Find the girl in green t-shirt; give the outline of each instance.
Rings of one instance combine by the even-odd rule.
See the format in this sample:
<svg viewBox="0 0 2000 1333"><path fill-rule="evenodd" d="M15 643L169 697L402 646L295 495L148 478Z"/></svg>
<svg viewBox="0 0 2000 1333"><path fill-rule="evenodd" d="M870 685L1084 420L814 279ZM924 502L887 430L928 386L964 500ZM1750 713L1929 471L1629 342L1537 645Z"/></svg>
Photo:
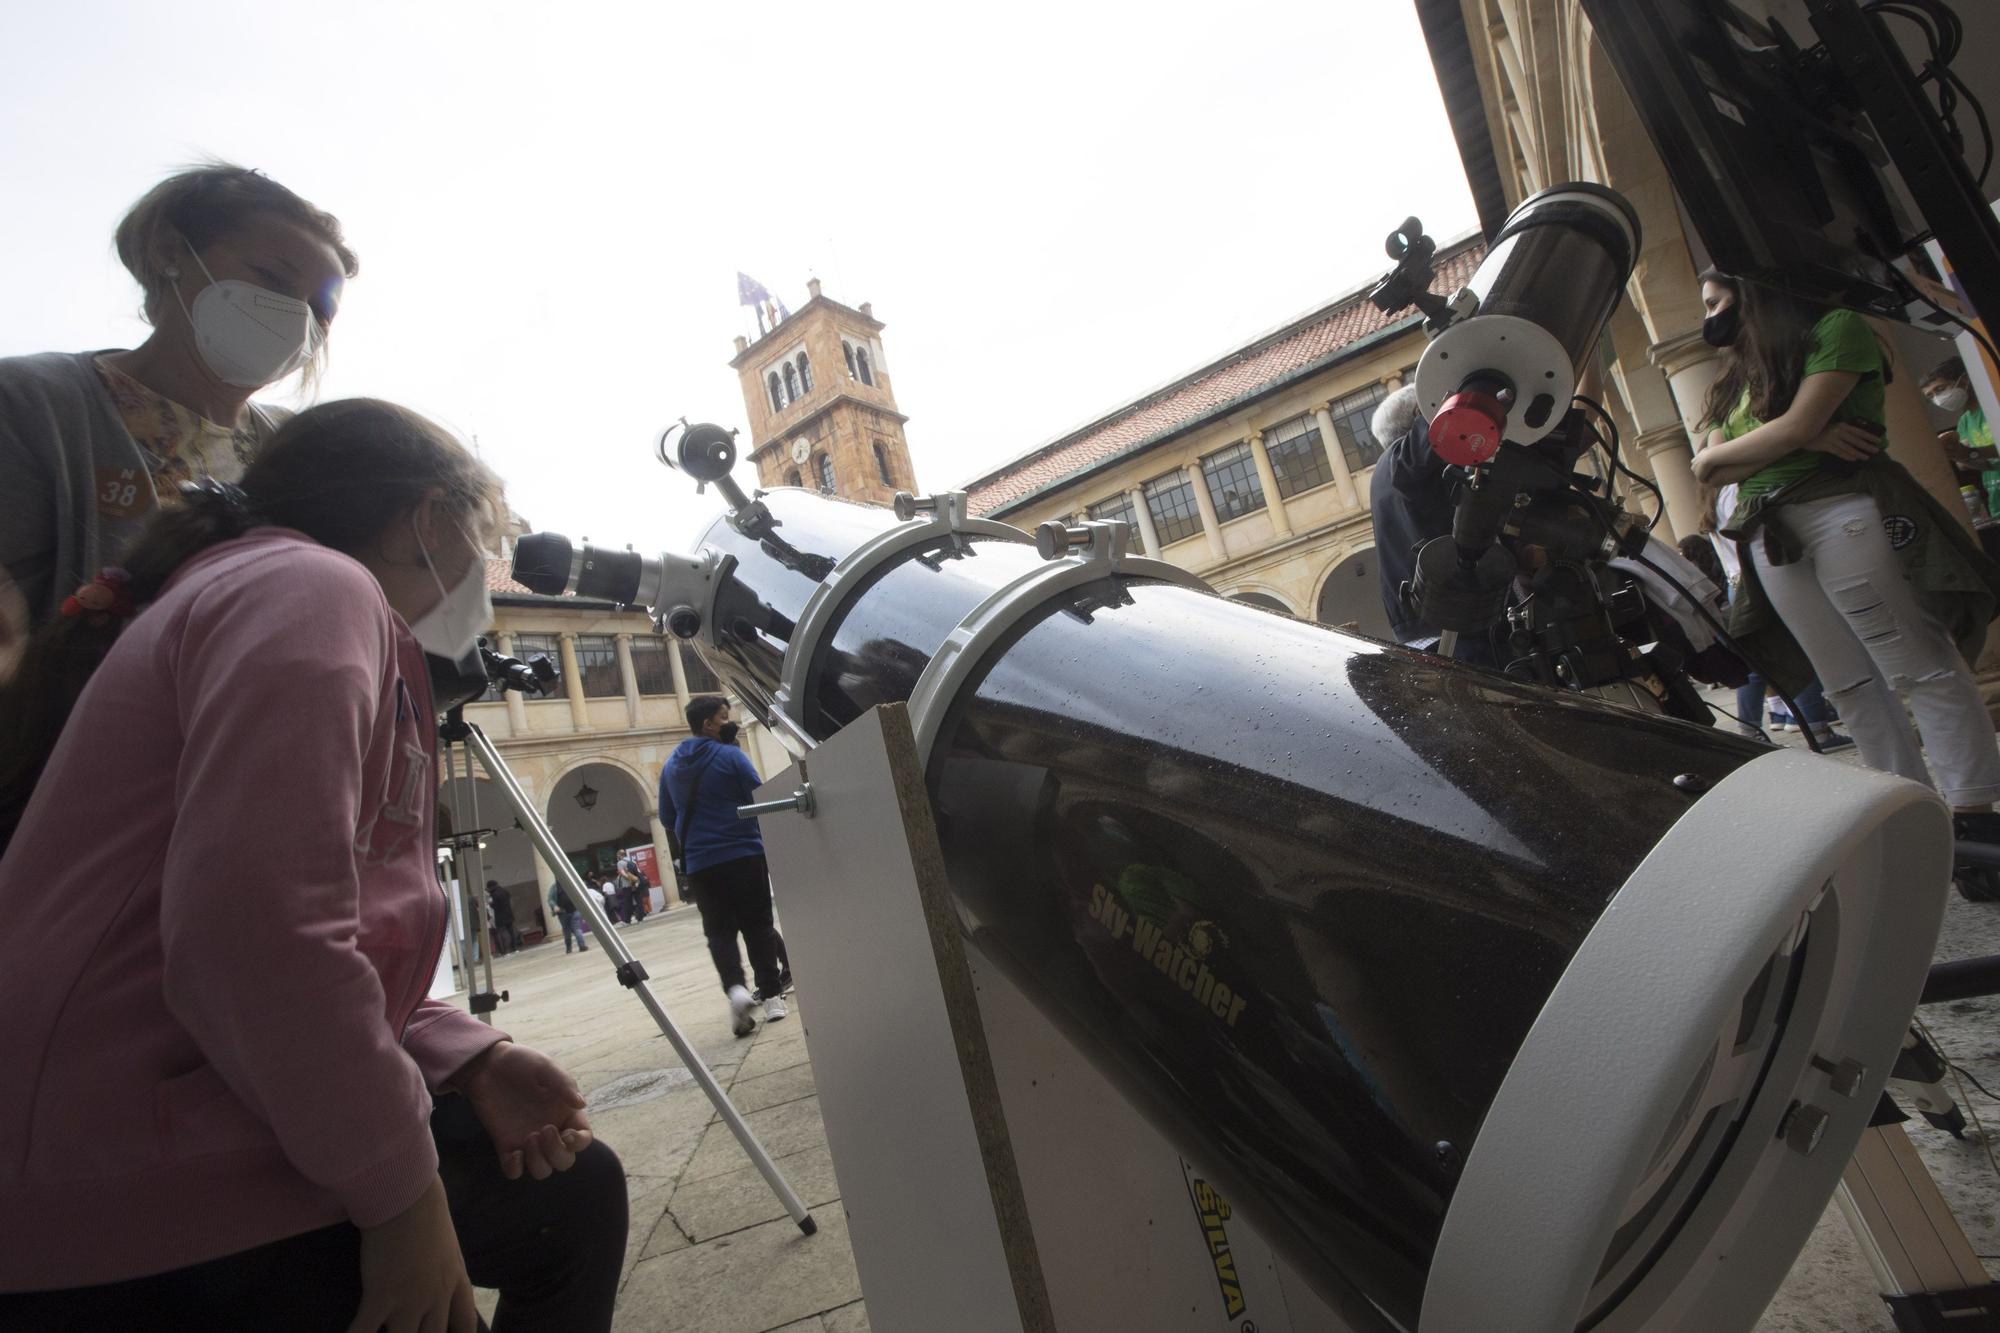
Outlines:
<svg viewBox="0 0 2000 1333"><path fill-rule="evenodd" d="M1725 529L1760 522L1776 530L1740 544L1745 581L1752 578L1808 658L1869 766L1929 784L1933 768L1941 794L1961 814L1988 811L2000 796L2000 748L1971 673L1946 627L1926 609L1904 571L1899 549L1914 540L1914 520L1899 515L1893 535L1868 482L1824 475L1870 467L1882 444L1889 362L1867 321L1850 311L1817 309L1795 298L1712 271L1703 275L1704 339L1724 352L1723 368L1705 403L1705 437L1693 463L1697 480L1714 486L1738 482L1738 510ZM1912 728L1897 689L1904 693L1922 736ZM1763 501L1751 516L1743 510L1751 500Z"/></svg>

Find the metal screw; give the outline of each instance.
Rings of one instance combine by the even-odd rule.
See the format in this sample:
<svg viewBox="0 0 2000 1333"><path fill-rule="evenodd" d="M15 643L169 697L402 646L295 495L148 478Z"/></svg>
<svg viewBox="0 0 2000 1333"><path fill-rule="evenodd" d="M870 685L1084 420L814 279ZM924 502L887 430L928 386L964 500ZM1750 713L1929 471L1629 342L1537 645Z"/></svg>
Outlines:
<svg viewBox="0 0 2000 1333"><path fill-rule="evenodd" d="M1057 520L1050 520L1035 528L1035 537L1037 549L1044 559L1054 559L1064 554L1073 546L1089 544L1092 538L1092 530L1082 527L1071 527Z"/></svg>
<svg viewBox="0 0 2000 1333"><path fill-rule="evenodd" d="M1711 785L1707 779L1693 773L1684 773L1675 776L1671 781L1678 790L1691 795L1699 795L1708 791Z"/></svg>
<svg viewBox="0 0 2000 1333"><path fill-rule="evenodd" d="M1459 1168L1461 1159L1459 1151L1452 1142L1440 1140L1434 1145L1434 1152L1438 1165L1445 1171L1456 1174Z"/></svg>
<svg viewBox="0 0 2000 1333"><path fill-rule="evenodd" d="M1514 498L1513 503L1514 507L1518 509L1524 509L1530 506L1532 502L1532 497L1529 493L1525 492L1518 492Z"/></svg>
<svg viewBox="0 0 2000 1333"><path fill-rule="evenodd" d="M921 512L935 512L937 503L934 497L918 497L909 492L903 491L897 493L893 499L892 508L899 521L909 521Z"/></svg>
<svg viewBox="0 0 2000 1333"><path fill-rule="evenodd" d="M1830 1114L1813 1104L1793 1101L1779 1124L1779 1137L1793 1150L1803 1156L1809 1156L1817 1149L1830 1123Z"/></svg>

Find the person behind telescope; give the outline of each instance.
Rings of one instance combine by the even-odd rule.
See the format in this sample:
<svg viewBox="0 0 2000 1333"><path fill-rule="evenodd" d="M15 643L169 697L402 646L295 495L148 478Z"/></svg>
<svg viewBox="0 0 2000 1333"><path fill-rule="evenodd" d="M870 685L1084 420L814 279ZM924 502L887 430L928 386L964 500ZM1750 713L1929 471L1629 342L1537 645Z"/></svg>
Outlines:
<svg viewBox="0 0 2000 1333"><path fill-rule="evenodd" d="M2000 461L1990 423L1972 391L1971 379L1961 358L1952 356L1928 372L1919 388L1933 407L1956 417L1953 427L1937 434L1962 484L1972 484L1982 492L1989 514L2000 516Z"/></svg>
<svg viewBox="0 0 2000 1333"><path fill-rule="evenodd" d="M748 988L737 938L743 936L768 1023L787 1017L775 938L771 887L757 820L737 818L737 807L752 802L761 780L749 758L734 744L737 727L730 719L728 701L715 695L692 699L685 712L691 736L678 746L663 769L659 786L659 814L663 824L675 831L713 961L729 1003L733 1031L741 1038L756 1029L752 1011L757 1003Z"/></svg>
<svg viewBox="0 0 2000 1333"><path fill-rule="evenodd" d="M132 207L116 228L116 254L143 291L143 314L154 330L138 348L49 353L0 359L0 602L36 626L55 616L68 593L117 560L153 512L179 504L178 483L208 479L234 483L289 413L251 400L253 394L301 371L308 386L324 367L330 330L357 262L337 219L260 173L216 161L181 171L156 185Z"/></svg>
<svg viewBox="0 0 2000 1333"><path fill-rule="evenodd" d="M565 953L588 951L588 946L581 928L578 911L561 881L551 885L548 896L549 907L558 917L565 946Z"/></svg>
<svg viewBox="0 0 2000 1333"><path fill-rule="evenodd" d="M353 399L313 408L282 425L234 487L211 481L153 517L116 567L79 586L36 636L0 699L0 730L19 745L29 718L70 714L46 761L15 762L8 780L41 772L0 868L0 911L38 943L0 968L0 1134L15 1147L0 1159L0 1329L473 1330L472 1280L499 1288L501 1329L608 1330L624 1249L626 1194L619 1160L593 1137L575 1082L551 1060L445 1002L425 998L451 918L435 869L436 726L425 656L461 657L489 621L481 551L505 512L498 481L465 447L423 417L386 403Z"/></svg>
<svg viewBox="0 0 2000 1333"><path fill-rule="evenodd" d="M1794 692L1816 673L1869 766L1929 784L1926 756L1937 771L1936 785L1958 816L1960 835L1988 840L2000 833L1991 805L2000 797L2000 747L1970 669L2000 601L2000 572L1951 515L1882 450L1887 382L1893 369L1869 324L1852 311L1815 308L1795 298L1712 270L1702 275L1703 338L1724 351L1724 365L1703 406L1704 436L1693 464L1697 482L1717 486L1738 483L1735 509L1719 530L1737 546L1741 572L1729 627L1770 679Z"/></svg>
<svg viewBox="0 0 2000 1333"><path fill-rule="evenodd" d="M514 909L511 897L496 880L488 879L486 887L494 937L494 946L496 954L510 953L519 947L519 937L515 929Z"/></svg>

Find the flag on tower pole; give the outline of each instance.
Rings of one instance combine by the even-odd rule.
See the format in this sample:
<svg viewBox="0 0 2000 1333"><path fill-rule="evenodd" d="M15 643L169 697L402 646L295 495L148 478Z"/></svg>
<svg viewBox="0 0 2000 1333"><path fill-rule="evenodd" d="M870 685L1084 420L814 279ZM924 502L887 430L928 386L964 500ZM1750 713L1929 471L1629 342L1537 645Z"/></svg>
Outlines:
<svg viewBox="0 0 2000 1333"><path fill-rule="evenodd" d="M766 314L770 315L770 328L774 328L779 321L789 318L789 312L781 301L776 298L760 283L739 270L737 277L740 305L753 307L757 313L760 335L770 331L766 326Z"/></svg>

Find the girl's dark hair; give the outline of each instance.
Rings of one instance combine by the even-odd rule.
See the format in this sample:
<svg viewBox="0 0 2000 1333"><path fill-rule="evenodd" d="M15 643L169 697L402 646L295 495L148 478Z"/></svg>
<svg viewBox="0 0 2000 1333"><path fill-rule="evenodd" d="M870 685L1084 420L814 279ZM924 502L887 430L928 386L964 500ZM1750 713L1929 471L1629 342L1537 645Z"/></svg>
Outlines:
<svg viewBox="0 0 2000 1333"><path fill-rule="evenodd" d="M357 556L429 495L482 546L500 529L505 512L499 479L448 432L415 412L377 399L348 399L317 406L286 421L246 470L241 486L184 487L182 504L155 512L122 560L129 600L143 611L189 558L265 524L294 529L327 547ZM118 616L56 615L32 635L14 674L0 689L0 734L10 737L7 755L0 763L0 848L9 839L71 710L126 622Z"/></svg>
<svg viewBox="0 0 2000 1333"><path fill-rule="evenodd" d="M1706 537L1696 534L1691 534L1678 540L1678 549L1684 557L1720 588L1727 588L1728 580L1721 561L1712 544Z"/></svg>
<svg viewBox="0 0 2000 1333"><path fill-rule="evenodd" d="M156 327L175 305L169 268L190 262L182 241L199 251L238 232L253 216L268 215L295 224L332 247L347 278L358 276L358 258L346 242L340 220L259 172L218 160L187 167L157 184L134 204L116 228L114 243L119 260L143 288L143 316ZM321 337L307 375L317 372L327 342Z"/></svg>
<svg viewBox="0 0 2000 1333"><path fill-rule="evenodd" d="M1724 350L1724 368L1709 389L1702 411L1701 428L1720 427L1747 395L1750 414L1760 422L1771 422L1790 408L1804 374L1804 366L1813 349L1812 329L1829 309L1788 293L1709 268L1700 275L1699 282L1721 285L1733 293L1740 326L1735 342ZM1892 352L1877 334L1885 383L1892 378Z"/></svg>

